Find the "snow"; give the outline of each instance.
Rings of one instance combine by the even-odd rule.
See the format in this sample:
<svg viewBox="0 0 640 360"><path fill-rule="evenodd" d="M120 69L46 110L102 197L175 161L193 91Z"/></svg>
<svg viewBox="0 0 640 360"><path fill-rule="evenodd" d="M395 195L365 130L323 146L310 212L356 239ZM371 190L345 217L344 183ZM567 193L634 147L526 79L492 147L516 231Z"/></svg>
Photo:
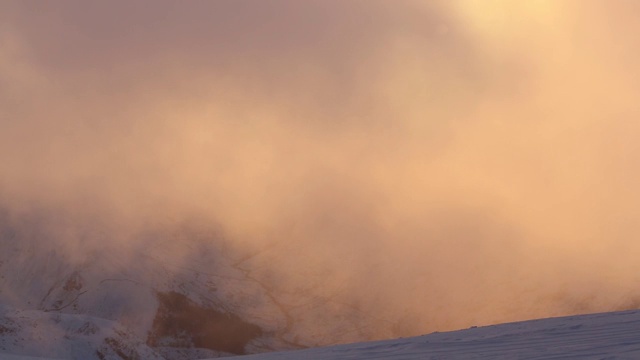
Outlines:
<svg viewBox="0 0 640 360"><path fill-rule="evenodd" d="M151 335L156 335L154 322L163 306L158 295L176 293L184 295L193 306L235 316L264 330L266 335L247 343L247 354L273 349L282 350L292 347L282 346L279 338L285 335L281 329L285 318L276 305L269 302L262 286L233 264L238 261L222 248L223 244L207 228L197 235L182 228L141 235L139 239L130 243L123 240L119 247L108 241L101 243L101 229L88 228L82 237L93 243L89 250L77 250L38 226L27 226L38 219L20 218L28 225L17 225L0 211L0 360L6 353L54 358L102 359L112 352L130 352L145 358L183 360L230 355L218 349L191 347L187 335L177 338L158 333L158 337L168 341L161 344L147 345ZM178 259L189 258L188 264Z"/></svg>
<svg viewBox="0 0 640 360"><path fill-rule="evenodd" d="M0 353L0 360L56 360L58 359L49 358L35 357L16 355Z"/></svg>
<svg viewBox="0 0 640 360"><path fill-rule="evenodd" d="M15 358L8 355L10 354L36 358L77 359L117 359L134 354L140 358L161 360L163 358L145 344L135 339L124 327L114 321L83 315L67 314L34 310L17 310L0 305L0 360Z"/></svg>
<svg viewBox="0 0 640 360"><path fill-rule="evenodd" d="M294 304L293 299L305 292L287 293L267 285L250 273L234 253L205 235L174 239L176 231L149 235L155 245L117 251L99 248L81 261L69 257L62 244L43 233L33 234L4 222L0 215L0 360L47 358L72 359L122 359L121 354L130 354L129 358L180 360L211 358L222 354L211 349L163 345L150 347L148 339L159 310L163 309L158 294L179 293L188 298L190 304L235 315L262 328L265 335L250 342L245 348L247 353L292 348L291 341L305 329L315 330L303 344L349 342L340 332L323 331L323 320L329 323L335 320L328 316L322 319L304 307L296 306L291 311L281 304ZM591 359L640 359L640 311L628 311L522 322L426 335L420 337L310 349L294 352L267 353L238 358L239 360L304 359L538 359L558 358ZM176 262L173 254L181 251L188 262ZM136 261L127 261L120 256L124 253ZM91 231L86 238L96 237ZM184 340L176 337L175 342Z"/></svg>
<svg viewBox="0 0 640 360"><path fill-rule="evenodd" d="M451 332L435 333L418 337L365 343L350 344L304 350L244 356L233 358L239 360L272 360L305 359L314 360L347 359L359 360L372 359L416 360L421 359L473 359L477 360L504 359L640 359L640 310L544 319L473 328Z"/></svg>

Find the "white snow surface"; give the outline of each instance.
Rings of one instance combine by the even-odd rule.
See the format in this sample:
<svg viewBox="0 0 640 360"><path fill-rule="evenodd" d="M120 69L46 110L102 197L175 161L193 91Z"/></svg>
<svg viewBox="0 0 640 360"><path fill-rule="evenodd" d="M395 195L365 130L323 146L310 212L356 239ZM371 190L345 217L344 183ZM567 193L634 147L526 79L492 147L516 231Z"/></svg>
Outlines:
<svg viewBox="0 0 640 360"><path fill-rule="evenodd" d="M0 305L0 359L32 359L45 358L68 359L92 359L96 357L103 359L120 359L126 357L162 360L163 358L134 336L124 327L114 321L82 315L47 312L35 310L17 310Z"/></svg>
<svg viewBox="0 0 640 360"><path fill-rule="evenodd" d="M295 351L244 356L233 358L239 360L281 360L304 359L314 360L347 359L359 360L372 359L417 360L434 359L473 359L478 360L501 359L582 359L588 360L603 359L640 359L640 310L626 311L544 319L473 328L457 331L437 333L411 338L351 344Z"/></svg>
<svg viewBox="0 0 640 360"><path fill-rule="evenodd" d="M3 360L55 360L57 359L47 358L37 357L25 356L8 354L0 353L0 359Z"/></svg>

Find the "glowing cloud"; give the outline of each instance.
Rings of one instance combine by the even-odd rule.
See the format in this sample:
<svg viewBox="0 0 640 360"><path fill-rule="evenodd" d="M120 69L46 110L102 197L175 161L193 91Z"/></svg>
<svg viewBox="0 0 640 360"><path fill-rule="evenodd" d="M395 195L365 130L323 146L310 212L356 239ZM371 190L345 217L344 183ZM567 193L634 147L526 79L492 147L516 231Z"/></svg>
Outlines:
<svg viewBox="0 0 640 360"><path fill-rule="evenodd" d="M4 2L0 11L0 200L13 213L39 206L66 212L79 223L98 218L111 223L114 233L159 226L167 219L196 217L221 228L241 254L257 254L246 264L304 313L296 330L304 338L345 328L341 318L362 326L335 333L337 341L408 334L510 320L625 307L638 302L637 216L640 212L638 129L638 30L628 2L467 0L451 1L259 1L239 0L185 3L165 2ZM294 296L298 290L324 300L308 308Z"/></svg>

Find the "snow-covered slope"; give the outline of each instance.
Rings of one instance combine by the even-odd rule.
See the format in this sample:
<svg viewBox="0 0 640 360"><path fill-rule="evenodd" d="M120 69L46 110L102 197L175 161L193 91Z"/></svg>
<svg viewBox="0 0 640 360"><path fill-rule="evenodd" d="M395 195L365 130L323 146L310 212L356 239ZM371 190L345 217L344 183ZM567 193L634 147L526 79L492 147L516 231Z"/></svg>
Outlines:
<svg viewBox="0 0 640 360"><path fill-rule="evenodd" d="M23 311L0 307L0 360L4 357L3 352L31 356L48 357L64 359L91 359L96 357L101 359L128 358L163 359L160 355L135 336L131 334L129 330L116 322L84 315L78 315L32 310Z"/></svg>
<svg viewBox="0 0 640 360"><path fill-rule="evenodd" d="M33 357L29 356L15 355L10 354L0 353L0 359L5 360L52 360L52 358Z"/></svg>
<svg viewBox="0 0 640 360"><path fill-rule="evenodd" d="M239 360L309 359L314 360L345 359L363 360L368 359L474 359L478 360L503 359L640 359L640 310L627 311L527 321L432 334L411 338L364 343L350 344L304 350L234 357ZM47 359L85 358L91 355L92 346L106 345L103 350L114 351L108 347L114 342L103 342L106 334L118 335L117 324L102 324L101 328L94 332L77 332L74 347L56 348L55 341L51 341ZM23 360L46 359L20 355L13 355L7 349L0 351L0 360ZM146 353L136 353L130 358L159 358L148 348ZM77 317L66 323L86 324L91 320ZM20 315L36 319L44 315L32 314ZM36 325L30 330L45 335ZM11 337L4 336L3 343L11 342ZM125 348L116 351L131 351Z"/></svg>
<svg viewBox="0 0 640 360"><path fill-rule="evenodd" d="M56 234L56 224L64 220L50 215L11 217L0 212L0 351L17 355L86 359L159 358L178 360L300 348L287 340L286 315L269 297L268 290L251 278L251 273L238 264L236 257L211 230L189 225L173 225L151 233L135 234L136 240L129 242L124 239L103 239L108 232L99 226L76 230L70 234Z"/></svg>
<svg viewBox="0 0 640 360"><path fill-rule="evenodd" d="M536 320L473 328L458 331L437 333L411 338L365 343L351 344L304 350L256 355L242 356L234 359L241 360L289 360L297 359L318 360L341 359L366 360L373 359L405 360L446 359L474 359L478 360L509 359L609 359L640 359L640 310L586 315Z"/></svg>
<svg viewBox="0 0 640 360"><path fill-rule="evenodd" d="M65 219L31 215L17 218L0 213L0 360L10 356L73 359L156 359L177 360L198 359L283 350L354 341L338 331L321 331L305 334L301 324L331 322L331 317L310 311L315 301L307 292L297 289L294 294L277 288L251 271L263 261L229 249L216 233L196 225L173 224L149 233L135 234L136 240L131 242L121 239L100 239L110 233L93 224L85 229L70 228L76 232L60 234L49 223L57 224ZM251 359L343 358L364 359L378 358L401 359L452 358L467 359L580 357L604 358L614 356L640 359L640 311L624 312L534 321L479 328L376 343L364 343L286 353L268 353ZM372 339L365 334L359 339Z"/></svg>

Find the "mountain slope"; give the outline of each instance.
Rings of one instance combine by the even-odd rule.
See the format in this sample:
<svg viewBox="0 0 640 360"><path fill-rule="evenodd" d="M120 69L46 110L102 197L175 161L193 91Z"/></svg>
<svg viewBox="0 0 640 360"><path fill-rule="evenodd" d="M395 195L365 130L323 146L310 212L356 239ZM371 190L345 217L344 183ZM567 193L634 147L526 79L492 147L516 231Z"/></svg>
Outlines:
<svg viewBox="0 0 640 360"><path fill-rule="evenodd" d="M261 285L247 276L247 272L238 266L232 252L227 250L214 232L191 225L177 225L151 233L138 233L134 242L124 238L105 238L109 232L98 226L61 235L54 230L65 217L47 214L12 217L0 212L0 351L29 356L93 359L114 359L129 358L127 353L136 354L132 358L163 358L175 360L289 349L296 347L287 343L286 334L282 332L285 316L270 299ZM110 354L100 350L104 347L130 349ZM82 330L93 329L91 335Z"/></svg>
<svg viewBox="0 0 640 360"><path fill-rule="evenodd" d="M412 360L437 359L474 359L478 360L505 359L640 359L640 310L544 319L473 328L451 332L437 333L411 338L336 346L296 351L244 356L234 358L240 360L276 360L301 359L318 360L351 359L355 360L376 359Z"/></svg>
<svg viewBox="0 0 640 360"><path fill-rule="evenodd" d="M277 288L278 280L257 276L252 270L275 258L237 253L225 246L224 238L210 229L192 224L173 223L149 232L135 233L135 242L125 236L118 238L106 229L92 224L61 233L52 224L64 223L64 217L49 215L8 216L0 211L0 360L5 355L106 360L111 359L148 359L187 360L276 351L355 341L339 329L329 331L321 325L337 321L325 309L343 305L323 302L304 289ZM270 353L252 359L265 359L310 357L320 359L347 358L399 358L412 359L443 356L447 358L546 358L556 356L612 356L640 358L640 343L635 338L640 326L640 314L633 311L616 313L552 319L494 326L392 341L313 349L302 353ZM394 322L368 322L372 315L353 308L344 314L354 314L354 319L336 319L349 327L382 334L393 328ZM310 286L324 278L308 277ZM305 327L316 331L304 333L305 324L317 325ZM358 339L373 339L365 334ZM376 323L380 326L357 326ZM393 338L389 335L374 338Z"/></svg>
<svg viewBox="0 0 640 360"><path fill-rule="evenodd" d="M114 321L96 318L84 315L78 315L32 310L23 311L0 307L0 353L5 352L24 355L70 359L89 359L93 358L106 359L128 359L141 358L153 360L159 360L164 359L158 353L132 335L129 330ZM5 356L0 354L0 359Z"/></svg>

